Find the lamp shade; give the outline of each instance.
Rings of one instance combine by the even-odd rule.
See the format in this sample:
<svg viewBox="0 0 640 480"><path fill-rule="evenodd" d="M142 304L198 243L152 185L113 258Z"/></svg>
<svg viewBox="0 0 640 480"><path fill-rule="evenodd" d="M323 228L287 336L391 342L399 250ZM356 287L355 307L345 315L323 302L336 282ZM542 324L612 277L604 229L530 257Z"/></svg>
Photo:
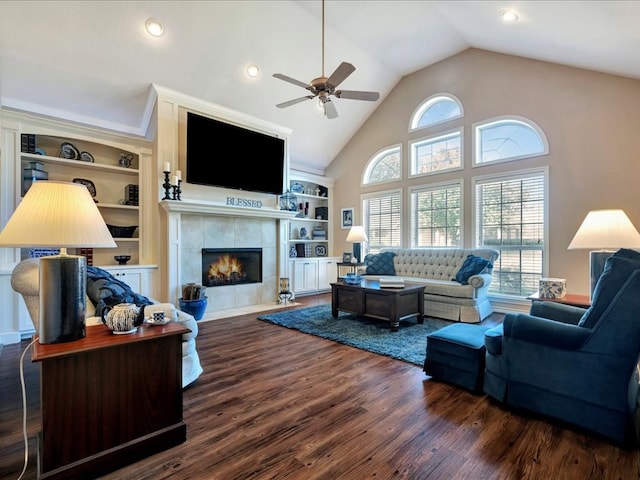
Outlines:
<svg viewBox="0 0 640 480"><path fill-rule="evenodd" d="M37 181L31 186L0 234L0 246L9 247L51 247L58 248L103 247L117 247L94 201L85 185L67 182Z"/></svg>
<svg viewBox="0 0 640 480"><path fill-rule="evenodd" d="M352 226L347 236L346 241L349 242L359 242L368 241L368 239L363 227L364 226Z"/></svg>
<svg viewBox="0 0 640 480"><path fill-rule="evenodd" d="M567 249L607 249L630 248L640 248L640 235L623 210L619 209L613 209L609 210L594 210L589 212L582 223Z"/></svg>

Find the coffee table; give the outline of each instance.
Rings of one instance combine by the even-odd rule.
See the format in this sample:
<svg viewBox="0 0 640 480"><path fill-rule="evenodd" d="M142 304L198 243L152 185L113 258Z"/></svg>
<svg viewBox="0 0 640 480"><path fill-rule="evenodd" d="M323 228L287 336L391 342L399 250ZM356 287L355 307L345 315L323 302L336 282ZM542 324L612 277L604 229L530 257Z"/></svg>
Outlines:
<svg viewBox="0 0 640 480"><path fill-rule="evenodd" d="M358 284L349 284L342 282L331 283L332 293L332 317L338 317L338 311L354 313L361 316L365 316L390 321L390 328L393 333L398 331L400 321L416 315L418 323L424 323L424 285L408 283L402 288L381 288L378 280L370 279L364 279Z"/></svg>

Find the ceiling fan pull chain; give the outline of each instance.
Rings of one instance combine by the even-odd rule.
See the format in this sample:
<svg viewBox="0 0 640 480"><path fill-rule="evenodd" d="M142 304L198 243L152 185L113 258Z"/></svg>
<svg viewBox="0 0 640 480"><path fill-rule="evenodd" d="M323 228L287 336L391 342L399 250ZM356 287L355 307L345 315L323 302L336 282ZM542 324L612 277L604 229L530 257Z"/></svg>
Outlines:
<svg viewBox="0 0 640 480"><path fill-rule="evenodd" d="M323 78L325 76L324 72L325 58L325 27L324 29L325 21L325 17L324 0L322 0L322 67L321 69Z"/></svg>

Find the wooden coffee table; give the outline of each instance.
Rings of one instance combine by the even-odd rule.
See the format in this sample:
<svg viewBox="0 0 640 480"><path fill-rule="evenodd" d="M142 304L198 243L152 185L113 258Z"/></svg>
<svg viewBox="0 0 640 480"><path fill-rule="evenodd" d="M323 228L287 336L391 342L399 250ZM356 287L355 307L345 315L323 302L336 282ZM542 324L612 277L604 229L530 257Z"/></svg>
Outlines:
<svg viewBox="0 0 640 480"><path fill-rule="evenodd" d="M348 284L343 282L331 283L332 293L332 317L338 317L338 311L342 311L389 321L392 333L398 331L400 321L413 316L417 317L418 324L424 322L424 285L419 284L405 283L405 288L381 288L377 280L364 279L359 285Z"/></svg>

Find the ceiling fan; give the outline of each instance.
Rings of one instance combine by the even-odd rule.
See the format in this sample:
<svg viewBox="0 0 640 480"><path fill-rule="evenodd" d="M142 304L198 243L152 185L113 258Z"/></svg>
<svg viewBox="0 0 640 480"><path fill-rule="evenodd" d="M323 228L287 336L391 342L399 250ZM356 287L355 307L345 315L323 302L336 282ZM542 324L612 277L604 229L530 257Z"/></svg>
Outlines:
<svg viewBox="0 0 640 480"><path fill-rule="evenodd" d="M277 78L309 90L311 94L275 105L278 108L284 108L308 100L318 97L327 118L332 119L338 117L336 108L330 97L369 101L377 101L379 98L379 92L344 90L336 90L339 84L343 82L349 75L355 71L355 67L351 64L343 61L332 74L327 78L324 73L324 0L322 0L322 75L308 83L303 82L279 73L273 74L273 77Z"/></svg>

